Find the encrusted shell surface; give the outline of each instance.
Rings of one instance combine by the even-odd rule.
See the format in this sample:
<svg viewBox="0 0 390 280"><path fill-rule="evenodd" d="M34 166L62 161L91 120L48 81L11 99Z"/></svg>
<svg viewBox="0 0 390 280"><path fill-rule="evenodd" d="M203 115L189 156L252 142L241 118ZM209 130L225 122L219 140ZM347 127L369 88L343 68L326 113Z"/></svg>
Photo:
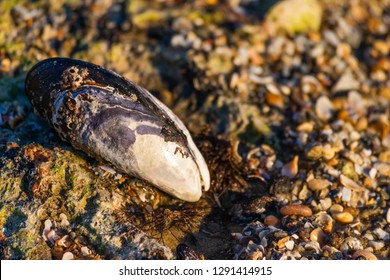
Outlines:
<svg viewBox="0 0 390 280"><path fill-rule="evenodd" d="M203 157L195 145L187 129L174 113L147 91L135 83L111 71L87 62L66 58L52 58L40 62L33 67L27 75L25 86L26 93L36 112L50 123L55 129L63 140L68 141L74 147L81 150L103 162L110 163L122 172L138 177L150 182L160 189L178 198L188 201L196 201L201 197L202 189L208 190L210 183L209 171Z"/></svg>

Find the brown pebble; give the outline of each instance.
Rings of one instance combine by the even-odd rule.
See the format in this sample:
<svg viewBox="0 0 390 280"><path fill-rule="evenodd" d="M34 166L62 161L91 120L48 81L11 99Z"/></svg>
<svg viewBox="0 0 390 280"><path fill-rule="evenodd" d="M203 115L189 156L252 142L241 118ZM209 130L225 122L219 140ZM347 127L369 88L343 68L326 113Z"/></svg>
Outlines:
<svg viewBox="0 0 390 280"><path fill-rule="evenodd" d="M267 226L280 227L281 225L280 218L279 220L276 216L272 215L267 215L269 216L266 216L264 220L264 224Z"/></svg>
<svg viewBox="0 0 390 280"><path fill-rule="evenodd" d="M307 122L300 124L296 129L297 131L302 132L309 132L313 131L314 125L314 123L312 122Z"/></svg>
<svg viewBox="0 0 390 280"><path fill-rule="evenodd" d="M347 224L352 222L354 219L353 215L351 213L347 212L340 212L342 213L337 213L333 214L334 219L340 222L345 223Z"/></svg>
<svg viewBox="0 0 390 280"><path fill-rule="evenodd" d="M379 156L379 160L382 162L386 163L390 163L390 149L387 150L382 152L381 152Z"/></svg>
<svg viewBox="0 0 390 280"><path fill-rule="evenodd" d="M386 163L376 163L374 166L378 171L380 175L382 175L386 177L390 177L390 164Z"/></svg>
<svg viewBox="0 0 390 280"><path fill-rule="evenodd" d="M324 243L326 235L325 235L324 231L320 228L315 228L317 229L312 230L310 234L310 240L312 241L316 241L322 246Z"/></svg>
<svg viewBox="0 0 390 280"><path fill-rule="evenodd" d="M278 241L277 244L279 248L283 248L285 247L285 243L291 239L289 238L291 237L287 236L283 238Z"/></svg>
<svg viewBox="0 0 390 280"><path fill-rule="evenodd" d="M268 92L265 94L265 98L268 105L269 103L269 105L281 108L283 108L284 104L284 102L283 97L277 94L272 93Z"/></svg>
<svg viewBox="0 0 390 280"><path fill-rule="evenodd" d="M390 88L382 88L384 89L380 90L379 94L383 97L387 99L388 100L390 100Z"/></svg>
<svg viewBox="0 0 390 280"><path fill-rule="evenodd" d="M362 257L366 260L377 260L377 257L372 253L367 250L357 250L353 255L353 259L362 259L359 257Z"/></svg>
<svg viewBox="0 0 390 280"><path fill-rule="evenodd" d="M323 148L322 157L326 160L330 160L334 158L335 154L335 149L333 148L329 145L324 145Z"/></svg>
<svg viewBox="0 0 390 280"><path fill-rule="evenodd" d="M338 204L333 204L330 208L329 210L332 215L338 213L340 213L344 211L344 207L342 205Z"/></svg>
<svg viewBox="0 0 390 280"><path fill-rule="evenodd" d="M359 130L359 132L364 130L367 129L368 123L368 122L367 118L364 117L360 117L362 118L359 118L355 127L358 132Z"/></svg>
<svg viewBox="0 0 390 280"><path fill-rule="evenodd" d="M364 187L365 187L369 189L374 189L376 187L377 183L376 179L368 177L365 177L363 183Z"/></svg>
<svg viewBox="0 0 390 280"><path fill-rule="evenodd" d="M345 121L348 121L349 119L349 112L346 110L340 110L342 111L338 112L338 119Z"/></svg>
<svg viewBox="0 0 390 280"><path fill-rule="evenodd" d="M308 206L302 205L285 205L287 206L283 206L280 210L280 212L283 216L290 215L295 215L307 217L312 216L312 211Z"/></svg>
<svg viewBox="0 0 390 280"><path fill-rule="evenodd" d="M306 153L306 158L310 160L317 160L321 158L323 154L323 147L322 145L318 145L309 149Z"/></svg>
<svg viewBox="0 0 390 280"><path fill-rule="evenodd" d="M308 182L308 186L310 190L315 191L324 189L330 186L331 184L328 180L322 179L313 179Z"/></svg>

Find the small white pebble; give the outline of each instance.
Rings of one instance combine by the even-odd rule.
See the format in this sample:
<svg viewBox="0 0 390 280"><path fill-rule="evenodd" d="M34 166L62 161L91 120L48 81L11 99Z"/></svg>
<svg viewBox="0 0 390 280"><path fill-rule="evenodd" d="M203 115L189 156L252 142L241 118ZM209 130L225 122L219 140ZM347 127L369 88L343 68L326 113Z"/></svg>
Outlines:
<svg viewBox="0 0 390 280"><path fill-rule="evenodd" d="M285 243L285 247L289 250L293 250L294 246L294 241L290 240Z"/></svg>
<svg viewBox="0 0 390 280"><path fill-rule="evenodd" d="M379 239L384 240L390 240L390 234L381 228L375 228L377 229L373 230L373 233L376 234Z"/></svg>
<svg viewBox="0 0 390 280"><path fill-rule="evenodd" d="M382 249L385 245L383 241L369 241L368 244L368 246L373 248L376 251L378 251Z"/></svg>
<svg viewBox="0 0 390 280"><path fill-rule="evenodd" d="M362 151L364 155L368 157L372 155L372 151L368 149L363 149L363 151Z"/></svg>
<svg viewBox="0 0 390 280"><path fill-rule="evenodd" d="M361 95L356 91L350 91L348 95L348 105L357 113L361 113L365 112L364 103L364 101Z"/></svg>
<svg viewBox="0 0 390 280"><path fill-rule="evenodd" d="M390 208L387 209L386 219L387 223L389 223L390 225Z"/></svg>
<svg viewBox="0 0 390 280"><path fill-rule="evenodd" d="M59 217L60 217L61 221L60 225L63 227L66 227L70 225L69 221L67 220L67 216L63 213L61 213Z"/></svg>
<svg viewBox="0 0 390 280"><path fill-rule="evenodd" d="M310 222L306 222L304 225L304 228L314 228L312 224Z"/></svg>
<svg viewBox="0 0 390 280"><path fill-rule="evenodd" d="M342 184L346 187L352 190L356 191L360 191L365 190L362 187L351 179L346 176L342 174L341 174L339 178L341 183Z"/></svg>
<svg viewBox="0 0 390 280"><path fill-rule="evenodd" d="M351 189L344 187L343 188L341 194L342 192L342 201L347 202L349 202L350 201L352 196L352 192Z"/></svg>
<svg viewBox="0 0 390 280"><path fill-rule="evenodd" d="M46 241L50 240L48 238L49 231L50 232L53 225L54 224L50 221L52 220L47 219L46 221L45 219L44 226L45 224L43 231L42 236L45 241Z"/></svg>
<svg viewBox="0 0 390 280"><path fill-rule="evenodd" d="M73 260L74 258L74 257L73 253L69 252L65 252L63 255L62 260Z"/></svg>
<svg viewBox="0 0 390 280"><path fill-rule="evenodd" d="M351 141L355 141L359 140L360 138L360 134L356 131L352 131L350 135L350 139ZM356 143L358 142L354 142Z"/></svg>
<svg viewBox="0 0 390 280"><path fill-rule="evenodd" d="M334 110L332 102L331 102L327 96L323 95L317 99L315 106L315 111L317 115L320 120L325 121L329 120L332 116Z"/></svg>
<svg viewBox="0 0 390 280"><path fill-rule="evenodd" d="M59 215L59 216L61 220L67 219L67 218L66 214L62 213Z"/></svg>
<svg viewBox="0 0 390 280"><path fill-rule="evenodd" d="M44 229L49 230L51 229L52 225L52 224L51 220L48 219L47 221L46 219L44 223L45 225Z"/></svg>
<svg viewBox="0 0 390 280"><path fill-rule="evenodd" d="M390 164L386 163L385 163L379 162L381 163L376 163L374 167L378 170L379 174L386 176L388 176L389 173L390 175Z"/></svg>
<svg viewBox="0 0 390 280"><path fill-rule="evenodd" d="M375 178L377 174L377 169L373 168L371 168L369 172L370 179L371 178Z"/></svg>
<svg viewBox="0 0 390 280"><path fill-rule="evenodd" d="M363 167L361 165L357 164L354 165L355 172L359 175L361 175L363 172Z"/></svg>
<svg viewBox="0 0 390 280"><path fill-rule="evenodd" d="M83 256L89 256L91 253L90 249L88 247L84 246L81 248L81 252Z"/></svg>
<svg viewBox="0 0 390 280"><path fill-rule="evenodd" d="M293 234L291 237L295 239L299 239L299 236L297 234Z"/></svg>
<svg viewBox="0 0 390 280"><path fill-rule="evenodd" d="M326 210L330 208L332 204L332 200L329 198L325 198L320 200L320 204L322 208L322 210L326 211Z"/></svg>
<svg viewBox="0 0 390 280"><path fill-rule="evenodd" d="M365 238L370 241L374 240L374 236L370 233L366 233L364 236L364 238Z"/></svg>

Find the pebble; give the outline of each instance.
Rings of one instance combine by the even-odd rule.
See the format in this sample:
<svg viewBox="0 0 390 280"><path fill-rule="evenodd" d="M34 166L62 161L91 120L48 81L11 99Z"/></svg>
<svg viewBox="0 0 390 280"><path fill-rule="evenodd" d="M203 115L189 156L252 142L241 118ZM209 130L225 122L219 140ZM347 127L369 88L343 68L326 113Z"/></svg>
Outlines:
<svg viewBox="0 0 390 280"><path fill-rule="evenodd" d="M386 163L376 163L374 166L377 170L379 173L380 174L387 177L390 177L390 164Z"/></svg>
<svg viewBox="0 0 390 280"><path fill-rule="evenodd" d="M351 71L349 70L342 75L332 89L332 93L340 92L341 91L354 90L358 90L359 86L359 82L355 79Z"/></svg>
<svg viewBox="0 0 390 280"><path fill-rule="evenodd" d="M327 96L323 95L317 99L315 106L315 111L317 115L318 118L323 121L327 121L332 117L334 110L333 104L332 103Z"/></svg>
<svg viewBox="0 0 390 280"><path fill-rule="evenodd" d="M315 145L311 147L310 147L306 153L306 158L310 160L317 160L321 158L323 154L323 146L321 145Z"/></svg>
<svg viewBox="0 0 390 280"><path fill-rule="evenodd" d="M339 213L344 211L344 207L342 205L338 204L333 204L330 208L330 210L329 208L331 214L333 215L334 214Z"/></svg>
<svg viewBox="0 0 390 280"><path fill-rule="evenodd" d="M386 219L387 223L389 223L390 225L390 208L388 208L387 211L386 215Z"/></svg>
<svg viewBox="0 0 390 280"><path fill-rule="evenodd" d="M373 235L369 232L368 232L364 234L364 238L370 241L373 241L375 239Z"/></svg>
<svg viewBox="0 0 390 280"><path fill-rule="evenodd" d="M329 30L325 30L323 33L323 36L325 40L326 41L335 47L337 47L339 45L340 41L335 32Z"/></svg>
<svg viewBox="0 0 390 280"><path fill-rule="evenodd" d="M82 247L81 248L81 252L83 256L89 256L91 253L91 251L88 247L84 246Z"/></svg>
<svg viewBox="0 0 390 280"><path fill-rule="evenodd" d="M282 238L279 240L278 240L277 244L279 248L283 248L285 247L285 243L289 241L291 239L289 238L291 237L287 236L283 238Z"/></svg>
<svg viewBox="0 0 390 280"><path fill-rule="evenodd" d="M373 230L373 233L376 234L379 239L387 241L390 240L390 233L389 233L381 228L377 228Z"/></svg>
<svg viewBox="0 0 390 280"><path fill-rule="evenodd" d="M285 245L286 249L291 250L295 249L294 248L294 244L295 245L294 241L290 240L286 242Z"/></svg>
<svg viewBox="0 0 390 280"><path fill-rule="evenodd" d="M357 91L353 90L349 92L348 97L348 105L353 111L359 115L361 115L365 114L365 110L364 101L362 97ZM360 136L359 133L358 136Z"/></svg>
<svg viewBox="0 0 390 280"><path fill-rule="evenodd" d="M310 190L315 191L321 190L329 187L331 184L328 180L324 179L313 179L308 182L308 186Z"/></svg>
<svg viewBox="0 0 390 280"><path fill-rule="evenodd" d="M363 248L362 244L359 239L358 239L355 237L347 237L341 245L340 248L341 251L358 250L362 250Z"/></svg>
<svg viewBox="0 0 390 280"><path fill-rule="evenodd" d="M331 216L324 212L322 214L321 212L315 220L314 219L313 225L318 226L320 226L325 233L331 233L333 229L333 220Z"/></svg>
<svg viewBox="0 0 390 280"><path fill-rule="evenodd" d="M364 188L363 188L358 184L351 179L346 176L342 174L341 174L339 178L341 183L342 184L346 187L354 191L356 191L360 192L364 191Z"/></svg>
<svg viewBox="0 0 390 280"><path fill-rule="evenodd" d="M332 205L332 200L328 197L325 198L320 200L320 203L322 210L328 210Z"/></svg>
<svg viewBox="0 0 390 280"><path fill-rule="evenodd" d="M53 245L58 238L59 238L56 234L54 229L52 228L56 225L54 224L53 224L51 220L47 219L44 223L44 227L43 231L42 236L45 241L50 241Z"/></svg>
<svg viewBox="0 0 390 280"><path fill-rule="evenodd" d="M325 235L326 236L324 232L321 228L317 228L313 230L312 230L310 234L310 240L313 241L317 241L320 245L324 244L325 239Z"/></svg>
<svg viewBox="0 0 390 280"><path fill-rule="evenodd" d="M347 212L340 212L342 213L337 213L333 214L333 218L338 221L342 223L348 224L353 222L351 221L355 220L354 219L353 215L351 213Z"/></svg>
<svg viewBox="0 0 390 280"><path fill-rule="evenodd" d="M69 221L67 220L67 216L63 213L61 213L59 217L60 217L61 221L60 225L63 227L66 227L70 225Z"/></svg>
<svg viewBox="0 0 390 280"><path fill-rule="evenodd" d="M368 246L373 248L376 251L380 251L383 247L384 249L385 243L382 241L372 241L374 240L368 242Z"/></svg>
<svg viewBox="0 0 390 280"><path fill-rule="evenodd" d="M314 127L314 123L312 122L305 122L301 124L296 128L297 131L302 132L309 132L313 131Z"/></svg>
<svg viewBox="0 0 390 280"><path fill-rule="evenodd" d="M347 202L349 202L351 200L352 196L352 190L348 188L344 187L343 186L341 193L342 196L341 197L342 201Z"/></svg>
<svg viewBox="0 0 390 280"><path fill-rule="evenodd" d="M265 95L265 99L268 105L274 106L282 109L284 106L284 100L282 96L281 95L269 92L268 91Z"/></svg>
<svg viewBox="0 0 390 280"><path fill-rule="evenodd" d="M328 144L327 144L323 146L322 156L324 159L329 161L330 160L334 158L335 154L335 149Z"/></svg>
<svg viewBox="0 0 390 280"><path fill-rule="evenodd" d="M291 215L295 215L307 217L312 216L312 211L308 206L304 205L285 205L287 206L283 206L280 210L280 213L284 216Z"/></svg>
<svg viewBox="0 0 390 280"><path fill-rule="evenodd" d="M267 226L280 227L281 225L280 219L273 215L269 215L267 216L266 216L264 220L264 224Z"/></svg>
<svg viewBox="0 0 390 280"><path fill-rule="evenodd" d="M63 255L62 260L73 260L74 258L74 257L73 253L69 252L65 252Z"/></svg>

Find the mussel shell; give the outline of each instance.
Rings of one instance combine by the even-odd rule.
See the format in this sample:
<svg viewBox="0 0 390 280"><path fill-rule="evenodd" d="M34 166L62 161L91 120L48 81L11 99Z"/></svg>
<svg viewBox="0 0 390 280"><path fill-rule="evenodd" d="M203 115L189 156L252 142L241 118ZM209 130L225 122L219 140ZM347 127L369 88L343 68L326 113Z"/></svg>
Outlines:
<svg viewBox="0 0 390 280"><path fill-rule="evenodd" d="M189 201L196 201L201 197L202 186L206 191L209 187L210 181L208 168L201 154L195 145L187 129L174 113L147 91L135 83L111 71L87 62L66 58L51 58L38 63L27 74L25 86L26 93L36 112L50 123L59 134L62 139L69 142L77 149L81 150L103 162L111 164L122 172L145 179L164 191L181 199Z"/></svg>

